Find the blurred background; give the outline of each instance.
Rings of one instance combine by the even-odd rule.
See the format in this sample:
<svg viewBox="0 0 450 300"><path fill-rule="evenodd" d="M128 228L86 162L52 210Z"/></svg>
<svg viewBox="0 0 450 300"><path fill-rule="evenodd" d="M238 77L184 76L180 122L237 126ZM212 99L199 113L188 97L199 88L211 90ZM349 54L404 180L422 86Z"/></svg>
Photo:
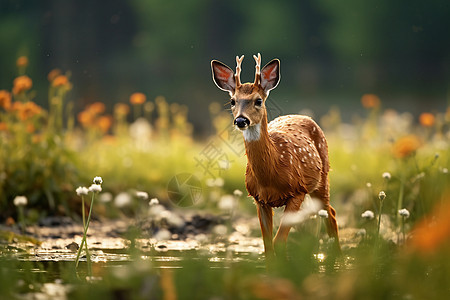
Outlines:
<svg viewBox="0 0 450 300"><path fill-rule="evenodd" d="M274 57L281 59L282 80L276 91L271 94L271 99L284 114L309 109L319 117L333 106L340 107L344 118L351 118L353 114L363 109L360 104L361 95L368 93L379 95L384 107L417 114L424 110L434 112L445 111L449 100L450 58L450 2L443 0L422 1L418 0L398 1L383 0L357 1L308 0L296 1L212 1L128 0L97 1L79 0L54 1L0 0L0 88L8 89L17 74L16 59L21 56L29 57L28 75L33 79L36 103L47 108L47 75L54 67L70 73L73 89L67 97L75 103L74 111L79 111L88 104L97 101L104 102L111 112L114 103L127 101L130 94L139 91L152 98L163 94L169 101L189 105L189 119L194 125L196 135L211 134L210 122L204 122L203 116L208 115L208 105L214 101L227 101L227 95L217 90L211 79L210 60L217 59L235 68L235 55L244 55L242 81L252 81L254 72L253 54L261 52L264 64Z"/></svg>

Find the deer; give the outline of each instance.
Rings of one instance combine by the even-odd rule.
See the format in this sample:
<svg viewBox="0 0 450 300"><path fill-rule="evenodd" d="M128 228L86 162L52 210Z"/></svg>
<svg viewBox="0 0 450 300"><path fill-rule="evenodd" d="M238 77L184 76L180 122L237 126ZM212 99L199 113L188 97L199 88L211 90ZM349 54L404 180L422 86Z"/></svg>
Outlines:
<svg viewBox="0 0 450 300"><path fill-rule="evenodd" d="M261 69L261 55L252 55L256 62L254 83L241 83L240 76L242 63L244 56L236 57L236 72L223 63L217 60L212 60L211 65L213 81L218 88L229 93L234 126L243 133L247 162L245 177L245 183L248 193L254 200L261 229L266 258L277 255L277 248L285 250L288 234L293 224L286 221L286 215L299 211L306 194L319 199L323 208L328 214L326 225L328 235L335 239L335 247L340 251L338 228L335 209L330 205L330 191L328 175L330 168L328 153L328 146L324 133L315 121L307 116L291 114L278 117L268 123L268 117L266 103L270 91L277 87L280 80L280 59L273 59ZM273 207L285 207L278 230L273 239Z"/></svg>

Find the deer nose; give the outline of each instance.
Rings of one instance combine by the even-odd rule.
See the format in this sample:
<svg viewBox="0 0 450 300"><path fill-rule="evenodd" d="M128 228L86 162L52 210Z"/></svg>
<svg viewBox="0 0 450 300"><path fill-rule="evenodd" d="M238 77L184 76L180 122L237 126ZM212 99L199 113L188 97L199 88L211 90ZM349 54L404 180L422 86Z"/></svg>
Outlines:
<svg viewBox="0 0 450 300"><path fill-rule="evenodd" d="M238 128L242 129L249 126L250 125L250 121L246 118L242 116L238 116L234 121L234 123Z"/></svg>

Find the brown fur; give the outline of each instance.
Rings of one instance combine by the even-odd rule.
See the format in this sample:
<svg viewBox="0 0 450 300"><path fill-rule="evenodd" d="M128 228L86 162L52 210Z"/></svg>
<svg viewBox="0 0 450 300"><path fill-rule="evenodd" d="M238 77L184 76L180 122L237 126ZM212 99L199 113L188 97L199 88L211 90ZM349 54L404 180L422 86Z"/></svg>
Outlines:
<svg viewBox="0 0 450 300"><path fill-rule="evenodd" d="M327 143L322 130L311 118L299 115L288 115L279 117L268 124L265 103L269 91L278 85L279 78L279 60L273 60L261 70L261 76L256 74L254 83L247 83L235 85L233 89L228 88L232 73L229 73L226 82L217 81L214 69L220 70L222 77L226 66L216 61L212 61L213 78L219 88L229 91L235 104L232 108L234 118L243 117L249 120L249 129L253 126L260 126L260 132L259 139L245 141L246 154L248 160L246 172L246 187L249 194L254 197L261 226L266 254L272 255L273 251L272 236L272 207L286 206L285 212L295 212L299 210L306 194L310 194L320 199L324 208L328 213L327 231L330 236L335 237L336 247L340 250L335 210L330 205L328 173L330 169ZM285 243L291 226L283 224L283 219L274 240L277 243ZM255 57L258 72L260 60ZM257 100L262 99L262 105L256 105ZM238 62L238 69L243 57Z"/></svg>

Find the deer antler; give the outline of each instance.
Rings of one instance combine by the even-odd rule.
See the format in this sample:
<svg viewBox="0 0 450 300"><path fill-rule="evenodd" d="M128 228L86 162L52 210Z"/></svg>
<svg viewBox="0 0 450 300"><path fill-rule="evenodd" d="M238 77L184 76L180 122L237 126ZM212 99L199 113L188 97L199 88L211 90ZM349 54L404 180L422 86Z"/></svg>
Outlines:
<svg viewBox="0 0 450 300"><path fill-rule="evenodd" d="M236 87L239 87L241 84L240 78L241 68L241 64L243 60L244 56L243 54L240 58L237 55L236 58L236 64L237 62L236 71L235 77Z"/></svg>
<svg viewBox="0 0 450 300"><path fill-rule="evenodd" d="M253 57L255 60L256 64L255 79L254 84L260 84L261 75L260 71L261 67L261 56L259 52L258 55L253 55Z"/></svg>

